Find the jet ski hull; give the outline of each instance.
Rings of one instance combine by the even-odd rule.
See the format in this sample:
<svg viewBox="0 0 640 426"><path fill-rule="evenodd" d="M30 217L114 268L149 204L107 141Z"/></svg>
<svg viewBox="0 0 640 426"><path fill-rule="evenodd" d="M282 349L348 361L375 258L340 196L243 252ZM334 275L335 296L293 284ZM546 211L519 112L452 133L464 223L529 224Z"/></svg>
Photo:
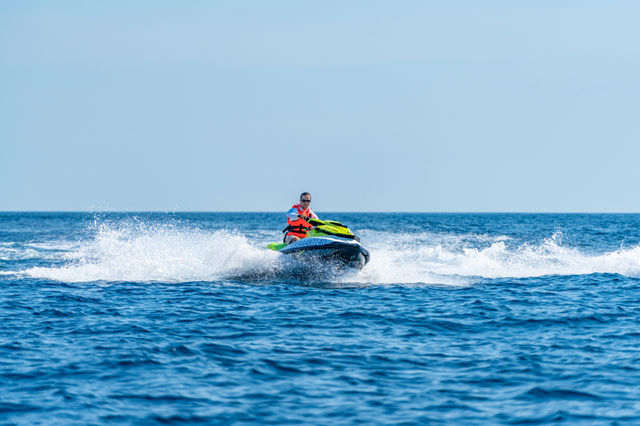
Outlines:
<svg viewBox="0 0 640 426"><path fill-rule="evenodd" d="M321 264L325 264L340 268L351 268L360 270L368 263L370 256L369 252L356 240L335 237L331 238L305 238L295 242L279 250L283 254L292 256L301 261L308 261Z"/></svg>

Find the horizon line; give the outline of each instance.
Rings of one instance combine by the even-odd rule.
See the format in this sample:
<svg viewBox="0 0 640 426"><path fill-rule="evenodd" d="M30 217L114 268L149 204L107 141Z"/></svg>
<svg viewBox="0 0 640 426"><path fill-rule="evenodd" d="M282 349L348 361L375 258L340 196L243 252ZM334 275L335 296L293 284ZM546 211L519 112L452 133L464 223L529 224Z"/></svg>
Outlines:
<svg viewBox="0 0 640 426"><path fill-rule="evenodd" d="M352 211L326 210L326 213L353 213L376 214L640 214L640 212L628 211L523 211L461 211L378 211ZM175 214L182 213L191 214L195 213L199 214L206 213L239 213L243 214L262 213L284 213L280 210L272 211L226 210L0 210L0 214L9 213L109 213L154 213Z"/></svg>

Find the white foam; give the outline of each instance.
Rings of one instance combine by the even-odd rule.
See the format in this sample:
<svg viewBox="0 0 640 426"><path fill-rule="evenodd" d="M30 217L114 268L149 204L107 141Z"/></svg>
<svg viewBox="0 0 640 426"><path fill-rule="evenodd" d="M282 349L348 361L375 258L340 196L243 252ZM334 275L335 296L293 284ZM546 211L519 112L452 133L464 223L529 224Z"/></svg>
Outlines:
<svg viewBox="0 0 640 426"><path fill-rule="evenodd" d="M358 279L374 283L399 282L399 283L436 282L455 284L465 284L475 277L489 278L530 277L549 275L577 275L597 273L614 273L635 277L640 276L640 246L601 254L585 254L576 249L562 245L562 234L558 232L537 244L524 243L520 245L508 244L510 239L504 236L495 237L477 236L476 242L485 243L483 248L472 247L468 244L474 236L422 234L406 235L399 239L390 240L390 235L368 234L372 261L359 275ZM367 242L363 237L363 244L367 246Z"/></svg>
<svg viewBox="0 0 640 426"><path fill-rule="evenodd" d="M216 280L236 274L264 271L275 267L276 253L257 247L249 242L246 237L236 232L224 230L214 231L204 231L196 229L183 229L170 225L121 224L116 226L106 224L99 226L96 237L82 244L74 251L69 252L65 256L69 263L61 267L36 267L23 271L28 277L45 278L68 282L97 281L150 281L179 282Z"/></svg>
<svg viewBox="0 0 640 426"><path fill-rule="evenodd" d="M57 260L67 252L77 247L77 244L59 241L57 242L36 243L30 242L26 243L4 242L0 243L0 260L9 261L19 261L36 259L43 260Z"/></svg>
<svg viewBox="0 0 640 426"><path fill-rule="evenodd" d="M278 254L264 248L266 242L275 236L273 232L253 231L251 239L238 232L226 230L213 231L174 225L150 225L142 223L125 222L98 224L93 238L75 244L61 242L60 247L48 246L62 266L34 267L20 272L30 277L51 279L69 282L90 281L156 281L169 282L210 281L238 277L270 277L282 267ZM347 282L384 284L407 283L430 283L465 285L484 278L531 277L547 275L576 275L596 273L614 273L635 277L640 277L640 247L623 248L605 253L587 253L563 243L561 234L557 233L537 243L518 243L505 236L437 234L431 233L403 234L366 230L360 232L363 245L371 251L371 261L360 273L344 278ZM25 248L25 256L34 257L33 247L29 246ZM15 247L4 247L15 256Z"/></svg>

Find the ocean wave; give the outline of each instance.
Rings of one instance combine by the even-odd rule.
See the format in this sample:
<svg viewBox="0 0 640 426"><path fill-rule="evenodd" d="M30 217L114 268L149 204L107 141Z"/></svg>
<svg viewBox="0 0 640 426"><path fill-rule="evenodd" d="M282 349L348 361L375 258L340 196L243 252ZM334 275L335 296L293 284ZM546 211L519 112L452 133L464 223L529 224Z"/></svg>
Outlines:
<svg viewBox="0 0 640 426"><path fill-rule="evenodd" d="M69 282L92 281L153 281L174 282L207 281L249 277L253 280L264 278L286 280L290 277L285 269L290 266L280 261L281 255L263 248L272 233L255 231L250 238L238 231L224 229L212 231L171 224L149 224L137 222L99 223L93 237L74 245L65 242L57 253L49 244L50 253L56 253L63 264L46 267L39 266L20 271L27 276ZM518 278L551 275L580 275L598 273L611 273L634 277L640 276L640 247L623 248L605 253L588 253L564 244L561 231L537 242L518 242L507 236L438 234L426 232L420 233L393 233L369 230L361 232L362 242L371 251L371 262L359 273L345 277L332 277L331 280L367 284L428 283L467 285L480 278ZM25 247L25 256L34 256L32 247Z"/></svg>
<svg viewBox="0 0 640 426"><path fill-rule="evenodd" d="M640 247L622 248L611 252L596 254L585 253L576 248L564 245L561 232L557 232L538 243L523 242L518 245L505 236L498 236L491 239L483 235L476 241L480 247L469 244L470 236L434 236L429 234L411 235L396 241L391 240L386 236L381 238L373 233L369 247L373 261L361 272L361 278L373 282L420 282L423 277L433 278L452 276L460 277L505 278L518 278L551 275L581 275L597 273L611 273L635 277L640 276Z"/></svg>
<svg viewBox="0 0 640 426"><path fill-rule="evenodd" d="M268 271L276 267L277 253L258 248L243 235L235 231L224 230L208 231L180 228L174 225L158 225L123 223L121 224L101 224L94 238L80 244L76 250L66 253L64 257L69 260L64 266L35 267L22 271L26 276L69 282L98 281L151 281L178 282L219 280L229 276L251 272L258 273Z"/></svg>

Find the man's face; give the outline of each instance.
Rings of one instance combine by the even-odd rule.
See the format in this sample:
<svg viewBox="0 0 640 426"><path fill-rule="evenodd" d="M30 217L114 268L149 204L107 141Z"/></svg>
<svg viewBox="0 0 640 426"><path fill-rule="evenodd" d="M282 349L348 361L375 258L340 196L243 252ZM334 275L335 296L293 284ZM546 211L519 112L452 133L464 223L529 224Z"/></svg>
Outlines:
<svg viewBox="0 0 640 426"><path fill-rule="evenodd" d="M307 208L310 206L311 201L311 197L309 195L305 195L301 197L300 202L301 206L306 209Z"/></svg>

